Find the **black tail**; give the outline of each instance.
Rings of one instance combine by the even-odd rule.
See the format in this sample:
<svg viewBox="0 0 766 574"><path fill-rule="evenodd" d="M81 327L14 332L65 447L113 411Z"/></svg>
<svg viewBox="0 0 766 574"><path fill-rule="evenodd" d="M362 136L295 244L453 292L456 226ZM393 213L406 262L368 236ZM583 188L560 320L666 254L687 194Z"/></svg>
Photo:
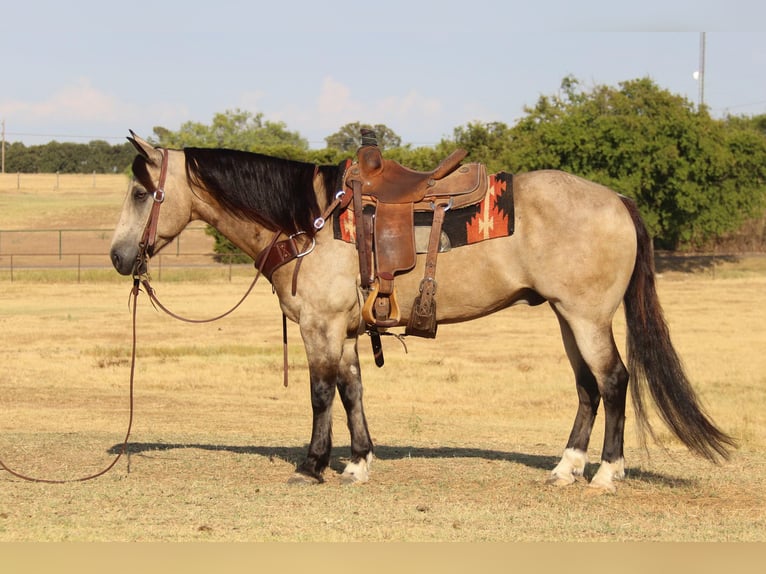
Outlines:
<svg viewBox="0 0 766 574"><path fill-rule="evenodd" d="M655 437L648 421L643 398L646 387L648 387L661 417L674 434L693 452L712 461L717 461L719 457L728 458L730 447L736 447L736 440L717 428L701 406L695 392L687 378L680 360L672 344L655 287L653 252L650 237L634 202L627 198L622 198L634 222L637 236L637 253L635 267L623 301L627 325L627 351L633 403L640 429Z"/></svg>

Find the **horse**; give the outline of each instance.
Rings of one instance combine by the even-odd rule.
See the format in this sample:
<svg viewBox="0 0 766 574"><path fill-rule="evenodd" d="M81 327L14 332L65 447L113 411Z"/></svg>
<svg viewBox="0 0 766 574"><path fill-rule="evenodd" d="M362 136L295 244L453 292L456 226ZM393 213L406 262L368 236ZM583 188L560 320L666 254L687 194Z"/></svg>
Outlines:
<svg viewBox="0 0 766 574"><path fill-rule="evenodd" d="M628 383L642 441L656 436L648 419L646 394L650 395L663 422L691 452L716 463L728 458L737 441L716 426L696 395L671 340L656 289L651 239L634 201L599 184L562 171L544 170L513 174L514 228L513 234L449 250L439 255L437 325L467 321L519 304L538 305L547 302L558 320L564 348L573 371L578 403L572 428L560 460L545 479L549 485L568 486L584 475L591 432L602 400L605 430L598 468L588 486L614 493L617 481L625 478L623 442ZM311 436L305 460L297 464L289 482L321 483L331 455L331 411L336 389L346 413L352 453L341 475L342 482L367 482L374 450L365 415L358 343L366 328L361 312L364 303L356 245L336 239L330 225L316 225L335 198L344 176L343 165L318 165L236 150L191 148L181 150L156 147L132 132L128 139L136 149L132 179L111 244L110 259L119 274L138 276L145 272L146 261L174 239L194 219L208 223L258 263L273 251L278 238L300 243L298 257L278 267L269 278L284 315L299 326L308 362L313 419ZM408 317L423 273L424 257L420 254L414 271L395 277L403 317ZM612 320L622 302L627 324L627 367L613 339Z"/></svg>

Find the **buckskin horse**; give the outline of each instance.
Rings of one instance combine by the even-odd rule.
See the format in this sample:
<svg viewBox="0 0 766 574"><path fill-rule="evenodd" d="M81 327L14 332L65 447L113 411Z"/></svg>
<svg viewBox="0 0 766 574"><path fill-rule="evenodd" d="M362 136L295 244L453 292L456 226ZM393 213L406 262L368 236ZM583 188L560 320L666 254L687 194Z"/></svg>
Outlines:
<svg viewBox="0 0 766 574"><path fill-rule="evenodd" d="M646 389L664 423L690 451L714 462L727 458L736 441L716 426L699 402L673 347L656 291L651 240L634 202L598 184L560 171L542 170L512 176L513 233L439 253L436 324L469 321L517 304L538 305L547 301L558 319L567 357L574 372L578 402L574 424L560 460L546 480L550 485L570 485L585 471L589 441L599 405L604 401L605 429L600 464L589 485L610 492L625 475L623 448L625 414L628 383L641 435L655 436L647 420ZM311 439L305 460L298 465L290 481L320 482L331 457L331 409L337 388L347 417L352 453L342 475L343 482L367 482L374 451L365 416L357 340L368 328L362 316L366 296L360 286L360 259L355 245L338 239L321 215L336 219L345 207L337 206L346 167L318 165L232 150L188 148L181 150L156 148L132 132L129 139L138 152L132 167L133 177L111 245L111 261L119 273L137 278L145 272L146 260L174 239L190 221L200 220L214 227L262 266L276 253L289 252L268 274L285 316L299 325L308 360L313 421ZM397 326L405 326L423 277L426 256L420 253L413 271L395 276L399 312ZM613 340L612 319L622 301L627 322L627 368Z"/></svg>

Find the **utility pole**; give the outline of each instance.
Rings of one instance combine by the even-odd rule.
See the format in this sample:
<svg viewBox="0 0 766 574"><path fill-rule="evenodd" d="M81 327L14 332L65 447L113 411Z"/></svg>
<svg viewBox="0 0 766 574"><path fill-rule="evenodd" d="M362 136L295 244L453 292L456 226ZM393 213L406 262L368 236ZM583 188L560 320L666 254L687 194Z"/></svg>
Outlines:
<svg viewBox="0 0 766 574"><path fill-rule="evenodd" d="M5 119L2 119L2 134L0 148L1 149L0 154L0 173L5 174Z"/></svg>
<svg viewBox="0 0 766 574"><path fill-rule="evenodd" d="M698 77L699 85L699 107L701 108L704 104L704 89L705 67L706 38L706 32L700 32L700 50L699 79Z"/></svg>

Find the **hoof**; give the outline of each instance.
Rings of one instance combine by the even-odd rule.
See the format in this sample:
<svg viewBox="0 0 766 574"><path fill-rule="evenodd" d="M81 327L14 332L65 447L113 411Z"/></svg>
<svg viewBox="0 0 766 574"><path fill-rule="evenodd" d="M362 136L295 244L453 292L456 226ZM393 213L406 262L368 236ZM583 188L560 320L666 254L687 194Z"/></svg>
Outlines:
<svg viewBox="0 0 766 574"><path fill-rule="evenodd" d="M598 483L591 481L588 485L589 492L595 495L602 494L616 494L617 490L616 486L612 482L606 483Z"/></svg>
<svg viewBox="0 0 766 574"><path fill-rule="evenodd" d="M368 481L368 479L361 479L353 474L344 472L340 478L342 484L345 485L360 484Z"/></svg>
<svg viewBox="0 0 766 574"><path fill-rule="evenodd" d="M571 474L567 475L551 474L551 476L546 480L546 484L552 486L559 487L563 487L571 485L575 483L575 477Z"/></svg>
<svg viewBox="0 0 766 574"><path fill-rule="evenodd" d="M287 483L291 485L317 485L322 483L324 481L322 479L311 476L297 472L296 472L288 479Z"/></svg>
<svg viewBox="0 0 766 574"><path fill-rule="evenodd" d="M608 493L616 493L616 488L614 481L623 479L625 475L624 466L624 460L621 458L613 462L602 461L598 471L592 479L589 485L590 488L602 491Z"/></svg>
<svg viewBox="0 0 766 574"><path fill-rule="evenodd" d="M369 473L366 468L362 470L358 469L354 469L351 471L347 468L342 474L340 478L342 484L346 485L351 484L358 484L365 483L369 481Z"/></svg>
<svg viewBox="0 0 766 574"><path fill-rule="evenodd" d="M558 487L567 486L575 483L578 476L582 478L587 460L587 455L585 452L571 448L566 448L560 461L552 471L546 482L547 484Z"/></svg>
<svg viewBox="0 0 766 574"><path fill-rule="evenodd" d="M345 468L341 476L341 480L342 484L351 484L364 483L369 481L370 469L372 463L373 457L372 453L369 453L366 457L355 463L348 463Z"/></svg>

